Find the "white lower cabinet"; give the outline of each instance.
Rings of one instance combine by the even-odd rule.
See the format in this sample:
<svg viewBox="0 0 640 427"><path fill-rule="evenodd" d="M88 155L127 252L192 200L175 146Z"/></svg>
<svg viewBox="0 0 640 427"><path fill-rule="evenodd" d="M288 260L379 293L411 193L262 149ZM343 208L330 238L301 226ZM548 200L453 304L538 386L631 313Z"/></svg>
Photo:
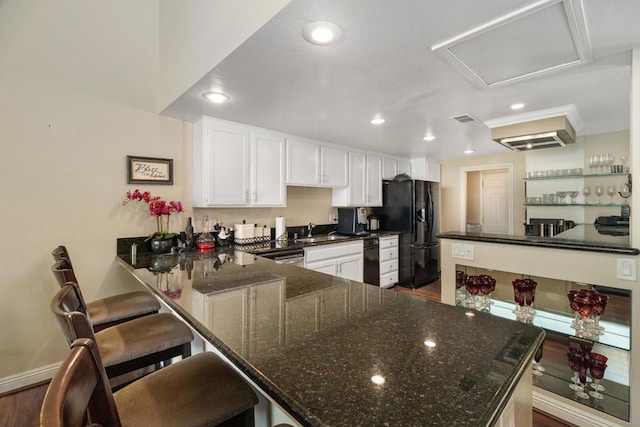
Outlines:
<svg viewBox="0 0 640 427"><path fill-rule="evenodd" d="M387 288L395 285L398 281L398 273L399 261L398 250L399 252L398 243L398 236L379 237L379 249L380 271L380 287Z"/></svg>
<svg viewBox="0 0 640 427"><path fill-rule="evenodd" d="M305 268L324 273L348 279L363 282L363 242L360 240L355 242L348 242L311 247L305 248L305 259L304 264Z"/></svg>

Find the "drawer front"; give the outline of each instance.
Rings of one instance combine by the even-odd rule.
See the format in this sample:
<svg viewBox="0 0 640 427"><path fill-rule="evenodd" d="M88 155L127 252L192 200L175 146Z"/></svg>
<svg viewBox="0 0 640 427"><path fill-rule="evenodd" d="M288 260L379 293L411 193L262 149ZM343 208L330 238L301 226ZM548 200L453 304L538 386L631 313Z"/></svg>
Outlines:
<svg viewBox="0 0 640 427"><path fill-rule="evenodd" d="M381 249L380 254L380 261L382 262L392 260L397 260L398 258L398 249L397 247L395 248L391 248Z"/></svg>
<svg viewBox="0 0 640 427"><path fill-rule="evenodd" d="M363 249L363 243L361 240L356 242L348 242L331 244L327 244L304 248L305 256L305 263L307 263L329 259L338 259L345 256L352 255L362 255Z"/></svg>
<svg viewBox="0 0 640 427"><path fill-rule="evenodd" d="M380 274L385 274L396 271L397 273L398 269L398 260L396 259L394 260L386 261L380 263Z"/></svg>
<svg viewBox="0 0 640 427"><path fill-rule="evenodd" d="M398 246L398 237L393 237L389 238L379 238L379 244L381 249L394 247L397 248Z"/></svg>
<svg viewBox="0 0 640 427"><path fill-rule="evenodd" d="M389 273L385 274L382 274L380 280L380 286L381 288L385 288L390 287L394 285L398 282L398 272L396 271L394 272Z"/></svg>

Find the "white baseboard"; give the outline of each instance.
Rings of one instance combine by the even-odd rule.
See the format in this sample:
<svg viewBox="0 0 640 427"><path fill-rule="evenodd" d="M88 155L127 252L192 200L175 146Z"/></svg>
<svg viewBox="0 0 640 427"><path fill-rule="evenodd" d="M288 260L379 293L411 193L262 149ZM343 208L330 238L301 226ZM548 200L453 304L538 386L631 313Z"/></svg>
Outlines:
<svg viewBox="0 0 640 427"><path fill-rule="evenodd" d="M61 361L53 364L45 366L28 371L6 377L0 378L0 394L2 394L24 387L51 379L61 364Z"/></svg>
<svg viewBox="0 0 640 427"><path fill-rule="evenodd" d="M623 421L615 422L601 417L593 413L579 408L569 400L557 395L551 396L546 395L534 389L533 394L533 407L541 411L575 425L582 427L615 427L628 426L629 424ZM568 403L564 403L560 400L566 400Z"/></svg>

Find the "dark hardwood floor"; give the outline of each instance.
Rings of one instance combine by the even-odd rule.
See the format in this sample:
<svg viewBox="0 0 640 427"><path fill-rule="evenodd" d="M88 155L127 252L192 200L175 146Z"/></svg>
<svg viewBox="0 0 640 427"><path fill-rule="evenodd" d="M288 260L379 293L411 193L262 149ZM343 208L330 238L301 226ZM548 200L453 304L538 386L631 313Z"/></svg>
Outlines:
<svg viewBox="0 0 640 427"><path fill-rule="evenodd" d="M439 279L438 281L416 289L411 289L398 286L393 287L396 291L425 298L434 301L440 302L441 285ZM534 409L532 414L533 420L533 427L573 427L573 425L565 422L540 411Z"/></svg>

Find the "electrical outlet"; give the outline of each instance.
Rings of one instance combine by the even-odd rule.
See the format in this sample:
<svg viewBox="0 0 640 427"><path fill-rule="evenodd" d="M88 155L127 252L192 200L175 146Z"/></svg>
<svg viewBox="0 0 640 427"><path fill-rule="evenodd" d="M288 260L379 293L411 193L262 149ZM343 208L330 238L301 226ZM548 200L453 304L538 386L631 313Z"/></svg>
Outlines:
<svg viewBox="0 0 640 427"><path fill-rule="evenodd" d="M452 257L460 259L473 260L474 258L473 245L465 244L452 244Z"/></svg>

